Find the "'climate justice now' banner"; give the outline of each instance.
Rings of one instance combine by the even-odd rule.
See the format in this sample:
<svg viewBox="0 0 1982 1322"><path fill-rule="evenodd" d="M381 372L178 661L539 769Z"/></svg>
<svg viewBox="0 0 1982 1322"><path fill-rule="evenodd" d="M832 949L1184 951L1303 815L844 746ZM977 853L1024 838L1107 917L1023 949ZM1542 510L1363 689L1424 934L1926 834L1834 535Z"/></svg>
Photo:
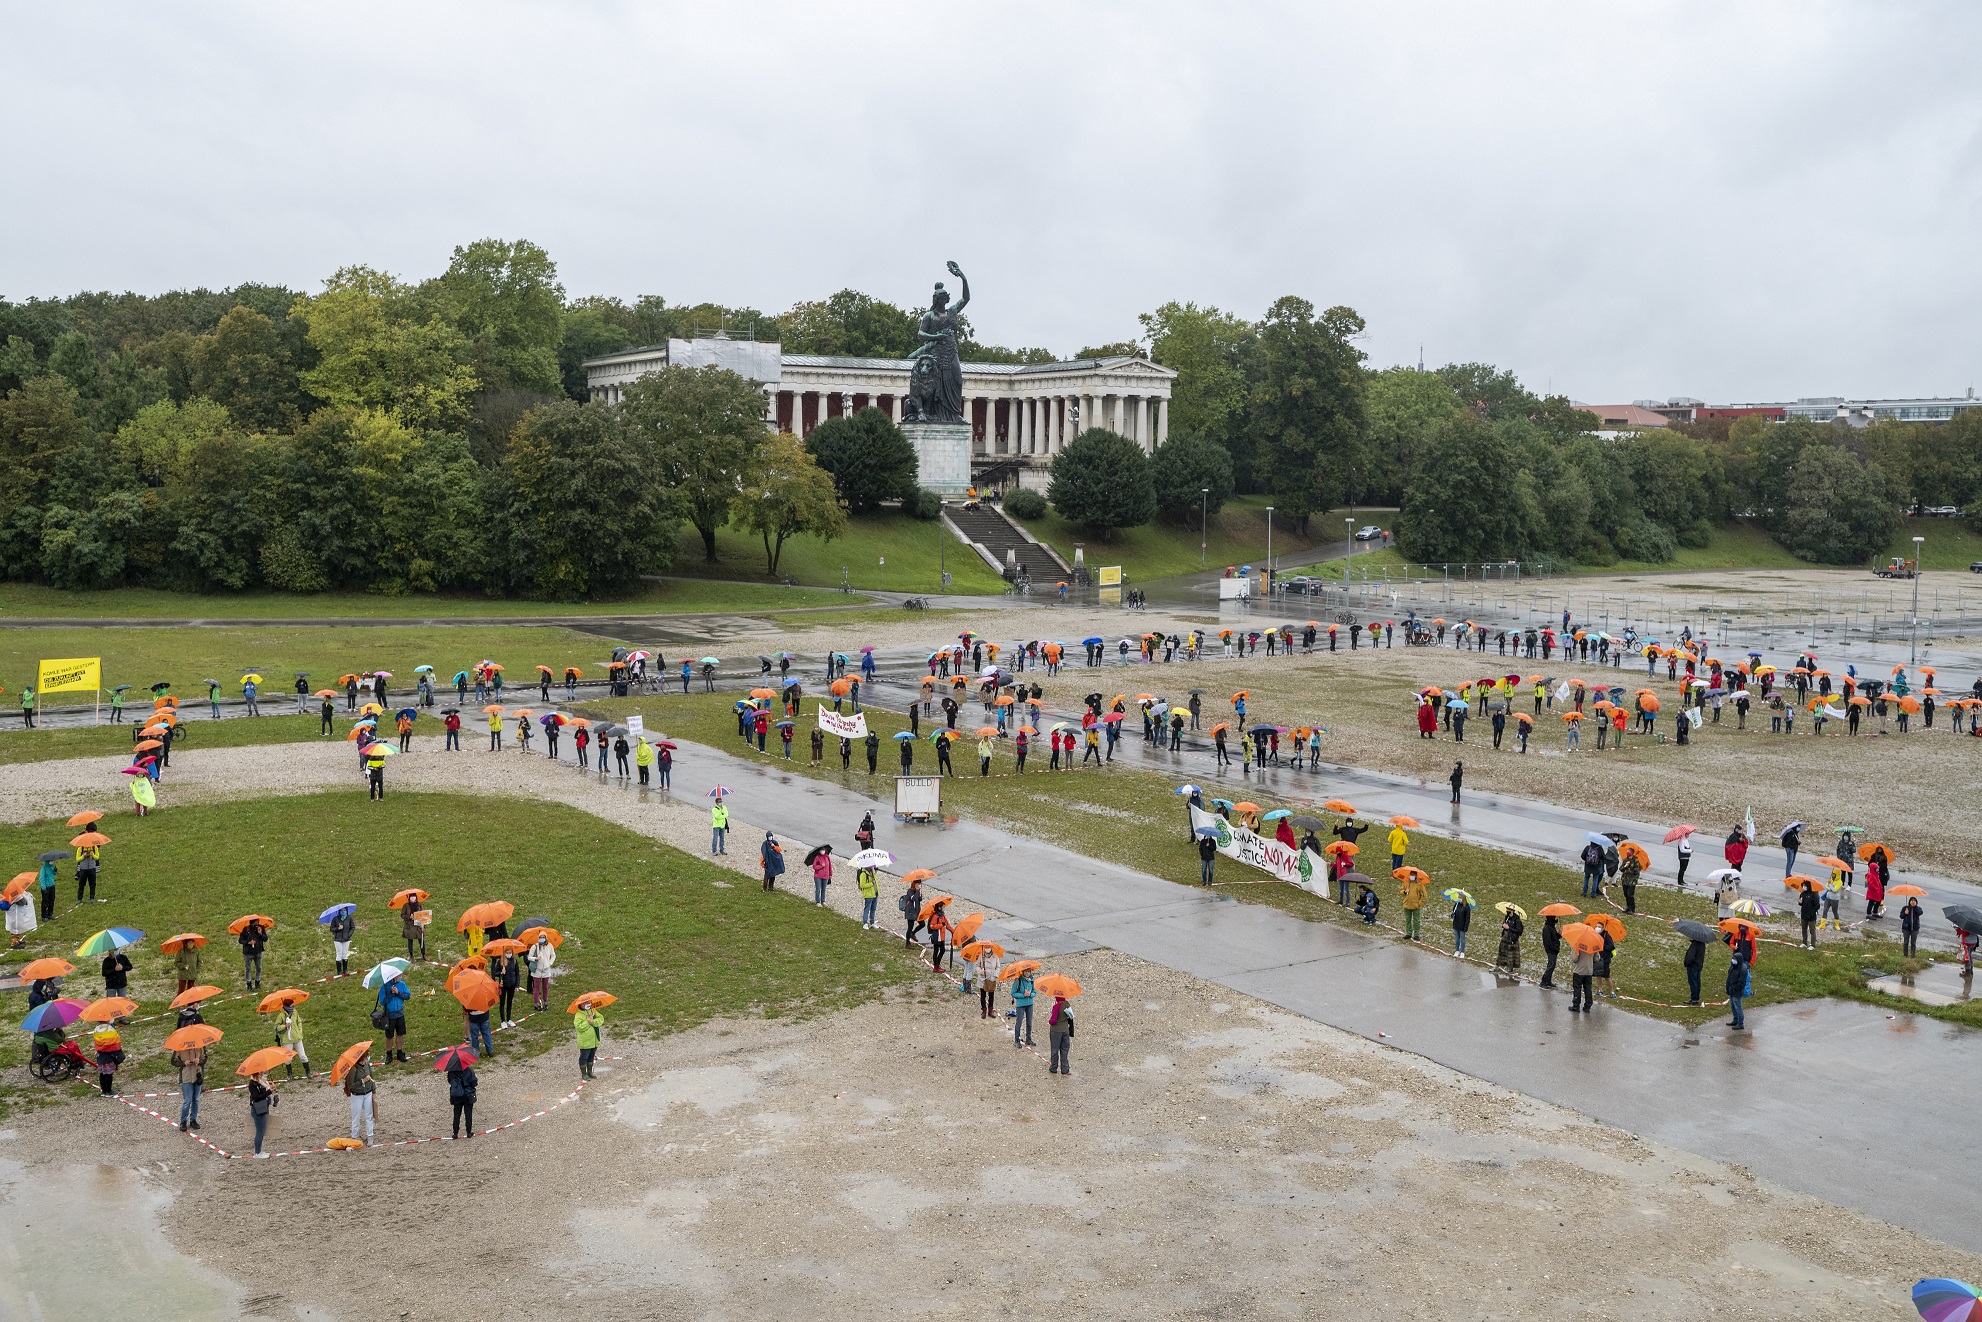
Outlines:
<svg viewBox="0 0 1982 1322"><path fill-rule="evenodd" d="M818 709L818 725L826 733L847 739L864 738L868 733L864 714L844 715L830 710L821 704Z"/></svg>
<svg viewBox="0 0 1982 1322"><path fill-rule="evenodd" d="M1259 835L1243 825L1234 825L1217 814L1192 806L1190 812L1193 830L1210 829L1220 854L1273 875L1279 880L1300 886L1304 889L1326 893L1327 863L1324 857L1310 850L1291 848L1274 838Z"/></svg>
<svg viewBox="0 0 1982 1322"><path fill-rule="evenodd" d="M39 665L37 689L43 693L82 690L94 691L100 688L100 658L81 658L77 659L42 660Z"/></svg>

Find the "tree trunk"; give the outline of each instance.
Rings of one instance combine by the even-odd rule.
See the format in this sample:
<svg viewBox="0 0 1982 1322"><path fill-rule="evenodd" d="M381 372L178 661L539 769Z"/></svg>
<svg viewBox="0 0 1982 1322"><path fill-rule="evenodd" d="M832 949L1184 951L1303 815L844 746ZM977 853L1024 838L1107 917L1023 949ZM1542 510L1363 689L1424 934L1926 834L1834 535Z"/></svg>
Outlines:
<svg viewBox="0 0 1982 1322"><path fill-rule="evenodd" d="M705 548L705 559L712 564L718 560L715 534L717 525L713 522L702 523L698 522L696 526L703 540Z"/></svg>

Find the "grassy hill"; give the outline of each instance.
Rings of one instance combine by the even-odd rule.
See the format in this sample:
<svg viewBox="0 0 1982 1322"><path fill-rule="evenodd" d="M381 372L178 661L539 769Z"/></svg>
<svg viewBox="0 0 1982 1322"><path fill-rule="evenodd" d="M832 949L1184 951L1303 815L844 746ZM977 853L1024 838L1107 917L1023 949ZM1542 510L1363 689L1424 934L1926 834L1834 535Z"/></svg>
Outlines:
<svg viewBox="0 0 1982 1322"><path fill-rule="evenodd" d="M1107 541L1088 534L1050 510L1039 519L1022 521L1029 530L1071 562L1075 543L1083 543L1089 567L1120 564L1131 583L1197 572L1201 566L1214 570L1229 565L1264 563L1267 547L1267 496L1238 496L1209 520L1207 546L1201 556L1199 530L1160 522L1118 531ZM1329 541L1339 541L1347 531L1342 521L1350 512L1341 509L1312 517L1308 536L1295 532L1290 520L1278 515L1274 518L1272 541L1274 556L1283 563ZM1388 516L1364 511L1358 521L1381 521Z"/></svg>
<svg viewBox="0 0 1982 1322"><path fill-rule="evenodd" d="M788 574L798 586L839 587L843 569L854 588L923 593L941 592L939 563L953 575L950 593L1000 594L1005 586L1001 578L936 521L923 521L893 512L850 517L848 535L828 543L806 534L785 542L776 578L767 573L764 549L760 538L725 527L717 532L718 560L707 562L699 532L684 527L681 552L671 573L678 576L743 583L774 583Z"/></svg>

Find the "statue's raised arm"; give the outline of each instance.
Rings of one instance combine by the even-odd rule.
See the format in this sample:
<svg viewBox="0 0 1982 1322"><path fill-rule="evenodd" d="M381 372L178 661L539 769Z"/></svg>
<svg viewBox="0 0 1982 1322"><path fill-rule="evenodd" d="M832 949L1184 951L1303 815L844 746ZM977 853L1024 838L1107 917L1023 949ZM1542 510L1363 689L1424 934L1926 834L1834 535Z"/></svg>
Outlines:
<svg viewBox="0 0 1982 1322"><path fill-rule="evenodd" d="M948 271L959 279L961 291L961 296L952 309L953 313L961 313L970 300L970 292L968 280L956 262L952 260L946 263Z"/></svg>

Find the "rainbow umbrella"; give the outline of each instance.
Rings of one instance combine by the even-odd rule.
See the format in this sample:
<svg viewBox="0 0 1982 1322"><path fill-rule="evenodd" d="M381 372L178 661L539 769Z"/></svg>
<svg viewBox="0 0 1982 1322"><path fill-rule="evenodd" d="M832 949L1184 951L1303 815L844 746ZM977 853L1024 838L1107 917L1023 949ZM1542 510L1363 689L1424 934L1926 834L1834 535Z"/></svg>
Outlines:
<svg viewBox="0 0 1982 1322"><path fill-rule="evenodd" d="M74 952L79 957L93 957L105 955L122 948L142 941L146 934L140 929L124 927L114 927L99 931L88 938Z"/></svg>
<svg viewBox="0 0 1982 1322"><path fill-rule="evenodd" d="M20 1027L22 1031L37 1033L50 1027L61 1026L65 1027L77 1021L88 1006L87 1002L64 998L46 1002L32 1009L21 1022Z"/></svg>
<svg viewBox="0 0 1982 1322"><path fill-rule="evenodd" d="M1929 1278L1917 1282L1912 1291L1913 1304L1925 1322L1982 1322L1982 1293L1968 1283L1946 1278Z"/></svg>

